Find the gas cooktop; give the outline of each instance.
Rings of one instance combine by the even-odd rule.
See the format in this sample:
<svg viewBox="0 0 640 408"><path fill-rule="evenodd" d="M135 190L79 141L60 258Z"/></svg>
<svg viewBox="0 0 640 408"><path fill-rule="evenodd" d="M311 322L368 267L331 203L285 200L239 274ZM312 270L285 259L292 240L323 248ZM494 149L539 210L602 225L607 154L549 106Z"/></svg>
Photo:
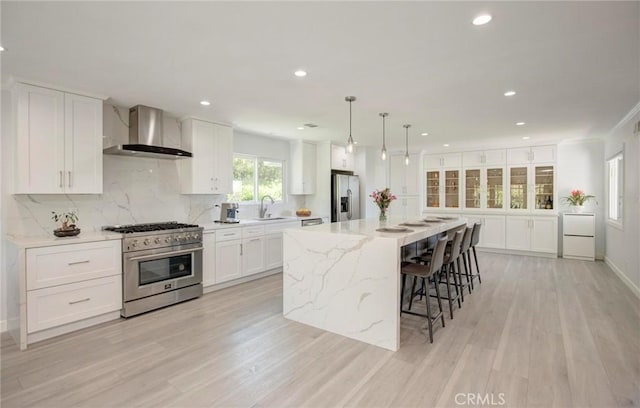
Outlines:
<svg viewBox="0 0 640 408"><path fill-rule="evenodd" d="M174 221L170 222L153 223L141 224L122 225L112 226L107 226L102 228L103 230L126 234L145 232L151 232L158 231L158 232L170 230L192 228L198 228L198 225L192 224L179 223Z"/></svg>

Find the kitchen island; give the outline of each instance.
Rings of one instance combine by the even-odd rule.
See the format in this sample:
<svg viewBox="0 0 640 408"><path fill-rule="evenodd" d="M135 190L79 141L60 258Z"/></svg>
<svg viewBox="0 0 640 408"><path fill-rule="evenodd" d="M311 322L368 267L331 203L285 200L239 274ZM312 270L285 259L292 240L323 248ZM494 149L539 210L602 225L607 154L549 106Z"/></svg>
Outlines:
<svg viewBox="0 0 640 408"><path fill-rule="evenodd" d="M459 227L467 223L462 219L444 220L424 226L410 226L405 232L379 232L380 222L376 219L362 219L321 225L300 229L289 229L284 231L283 302L283 314L286 318L394 351L398 350L400 339L400 313L399 306L401 279L400 268L402 247ZM407 220L392 218L387 221L386 226L395 226Z"/></svg>

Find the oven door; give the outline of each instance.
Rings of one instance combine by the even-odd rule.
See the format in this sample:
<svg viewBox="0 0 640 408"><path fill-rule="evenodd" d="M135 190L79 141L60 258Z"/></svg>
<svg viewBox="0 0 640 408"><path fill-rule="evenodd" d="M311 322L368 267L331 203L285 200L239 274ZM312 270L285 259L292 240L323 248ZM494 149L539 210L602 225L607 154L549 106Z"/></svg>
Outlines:
<svg viewBox="0 0 640 408"><path fill-rule="evenodd" d="M123 254L123 297L125 302L201 283L202 279L202 244L190 244L176 246L169 248L153 249L128 253Z"/></svg>

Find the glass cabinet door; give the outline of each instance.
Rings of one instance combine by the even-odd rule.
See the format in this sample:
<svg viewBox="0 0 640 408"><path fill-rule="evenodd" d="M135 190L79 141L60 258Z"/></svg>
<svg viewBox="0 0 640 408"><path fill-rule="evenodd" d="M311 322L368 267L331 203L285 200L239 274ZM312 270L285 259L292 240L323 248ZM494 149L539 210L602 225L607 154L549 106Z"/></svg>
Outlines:
<svg viewBox="0 0 640 408"><path fill-rule="evenodd" d="M444 172L445 176L445 208L460 208L459 199L459 194L460 172L459 170L447 170Z"/></svg>
<svg viewBox="0 0 640 408"><path fill-rule="evenodd" d="M438 208L440 205L440 171L426 171L426 206L429 208Z"/></svg>
<svg viewBox="0 0 640 408"><path fill-rule="evenodd" d="M510 170L510 180L509 184L510 186L510 209L527 209L527 179L528 167L512 167Z"/></svg>
<svg viewBox="0 0 640 408"><path fill-rule="evenodd" d="M481 174L480 169L466 169L465 172L465 208L480 208L480 184L481 186L480 176Z"/></svg>
<svg viewBox="0 0 640 408"><path fill-rule="evenodd" d="M487 177L486 200L486 208L497 209L504 209L504 203L503 168L490 168L486 170Z"/></svg>
<svg viewBox="0 0 640 408"><path fill-rule="evenodd" d="M554 209L554 204L553 200L554 194L554 170L553 166L546 165L548 166L535 166L534 170L535 198L535 209Z"/></svg>

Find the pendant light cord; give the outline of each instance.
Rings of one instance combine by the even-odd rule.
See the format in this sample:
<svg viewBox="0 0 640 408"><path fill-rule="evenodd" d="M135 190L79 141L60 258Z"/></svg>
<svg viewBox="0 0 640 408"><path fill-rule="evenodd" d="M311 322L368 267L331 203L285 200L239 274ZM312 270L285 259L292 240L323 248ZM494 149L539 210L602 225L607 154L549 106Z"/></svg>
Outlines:
<svg viewBox="0 0 640 408"><path fill-rule="evenodd" d="M349 120L350 134L349 132L350 139L352 136L352 102L353 101L349 100L350 111Z"/></svg>

